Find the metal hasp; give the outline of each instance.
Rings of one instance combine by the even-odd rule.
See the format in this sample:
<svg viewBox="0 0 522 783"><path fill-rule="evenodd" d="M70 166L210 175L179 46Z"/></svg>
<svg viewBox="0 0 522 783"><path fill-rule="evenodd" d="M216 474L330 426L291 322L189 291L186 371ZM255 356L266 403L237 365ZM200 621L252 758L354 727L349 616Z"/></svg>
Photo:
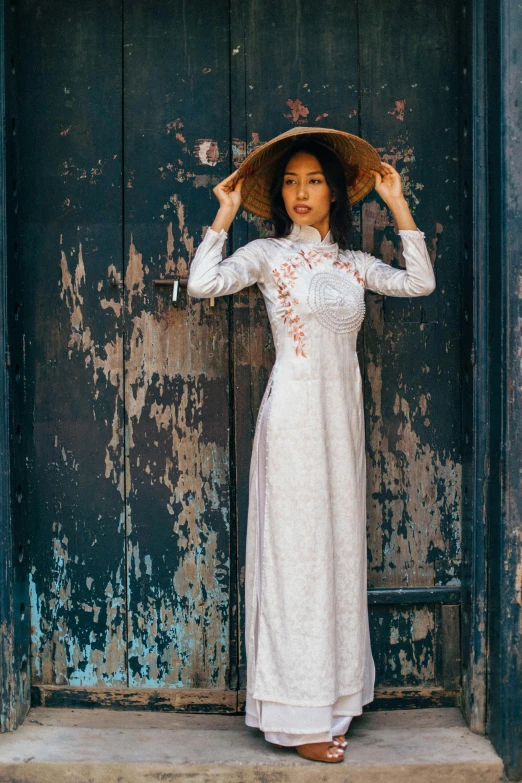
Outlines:
<svg viewBox="0 0 522 783"><path fill-rule="evenodd" d="M178 295L180 286L186 288L188 283L188 277L176 277L172 279L159 279L153 280L153 284L157 286L165 286L167 287L172 286L173 290L171 300L174 305L178 300ZM210 307L213 307L215 304L215 298L211 296L210 301Z"/></svg>

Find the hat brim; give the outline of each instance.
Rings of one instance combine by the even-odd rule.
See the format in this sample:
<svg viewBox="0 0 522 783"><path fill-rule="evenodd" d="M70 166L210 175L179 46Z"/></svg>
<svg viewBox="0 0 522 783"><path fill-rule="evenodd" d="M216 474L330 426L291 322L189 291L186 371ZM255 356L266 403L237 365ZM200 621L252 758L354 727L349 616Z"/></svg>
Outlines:
<svg viewBox="0 0 522 783"><path fill-rule="evenodd" d="M375 178L370 169L379 171L381 162L378 153L367 141L350 133L333 129L300 127L291 129L260 146L248 155L238 168L233 183L244 176L241 203L246 210L265 219L271 219L270 190L275 169L280 158L299 140L307 136L330 147L337 156L351 183L346 189L350 205L355 204L375 187ZM353 180L355 166L358 170Z"/></svg>

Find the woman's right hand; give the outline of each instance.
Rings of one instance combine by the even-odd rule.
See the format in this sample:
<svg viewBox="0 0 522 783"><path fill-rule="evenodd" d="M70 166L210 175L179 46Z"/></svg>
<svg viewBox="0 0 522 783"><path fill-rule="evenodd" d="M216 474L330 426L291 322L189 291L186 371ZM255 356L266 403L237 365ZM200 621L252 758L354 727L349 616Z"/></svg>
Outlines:
<svg viewBox="0 0 522 783"><path fill-rule="evenodd" d="M235 171L214 187L213 192L219 203L219 208L211 228L218 233L222 230L228 231L241 204L241 189L243 184L244 178L239 179L232 187L232 180L237 175Z"/></svg>
<svg viewBox="0 0 522 783"><path fill-rule="evenodd" d="M239 179L233 187L232 180L237 176L235 171L214 187L213 192L219 203L220 209L222 208L228 211L234 211L234 215L238 210L241 203L241 189L245 178Z"/></svg>

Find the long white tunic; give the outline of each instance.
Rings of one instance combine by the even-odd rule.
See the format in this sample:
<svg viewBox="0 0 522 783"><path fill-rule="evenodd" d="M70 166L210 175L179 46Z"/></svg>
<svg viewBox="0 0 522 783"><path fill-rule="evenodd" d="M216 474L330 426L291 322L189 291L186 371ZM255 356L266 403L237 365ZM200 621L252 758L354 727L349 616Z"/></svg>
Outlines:
<svg viewBox="0 0 522 783"><path fill-rule="evenodd" d="M286 737L288 745L331 737L334 717L361 714L362 706L373 699L375 669L370 647L367 603L365 434L361 375L356 350L357 335L365 316L364 289L387 295L410 297L430 294L435 288L435 277L422 230L399 230L407 269L396 269L364 251L340 250L329 232L323 241L314 227L294 225L290 237L253 240L227 258L222 258L227 232L208 229L192 261L187 289L190 296L206 298L232 294L256 282L264 297L277 355L258 411L250 469L245 577L247 676L246 724L261 728L272 741Z"/></svg>

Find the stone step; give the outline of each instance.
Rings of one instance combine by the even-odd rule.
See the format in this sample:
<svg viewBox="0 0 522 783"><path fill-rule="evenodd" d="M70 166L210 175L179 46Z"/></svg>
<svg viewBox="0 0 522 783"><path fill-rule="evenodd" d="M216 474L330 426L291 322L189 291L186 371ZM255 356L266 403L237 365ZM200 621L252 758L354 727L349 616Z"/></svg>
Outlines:
<svg viewBox="0 0 522 783"><path fill-rule="evenodd" d="M488 739L470 732L456 708L370 712L353 719L347 737L348 743L343 763L329 764L304 760L292 749L280 749L266 742L260 731L246 727L243 716L197 715L94 709L65 709L31 708L23 726L16 732L0 735L0 782L7 783L176 783L315 783L327 781L348 783L498 783L503 780L503 765Z"/></svg>

